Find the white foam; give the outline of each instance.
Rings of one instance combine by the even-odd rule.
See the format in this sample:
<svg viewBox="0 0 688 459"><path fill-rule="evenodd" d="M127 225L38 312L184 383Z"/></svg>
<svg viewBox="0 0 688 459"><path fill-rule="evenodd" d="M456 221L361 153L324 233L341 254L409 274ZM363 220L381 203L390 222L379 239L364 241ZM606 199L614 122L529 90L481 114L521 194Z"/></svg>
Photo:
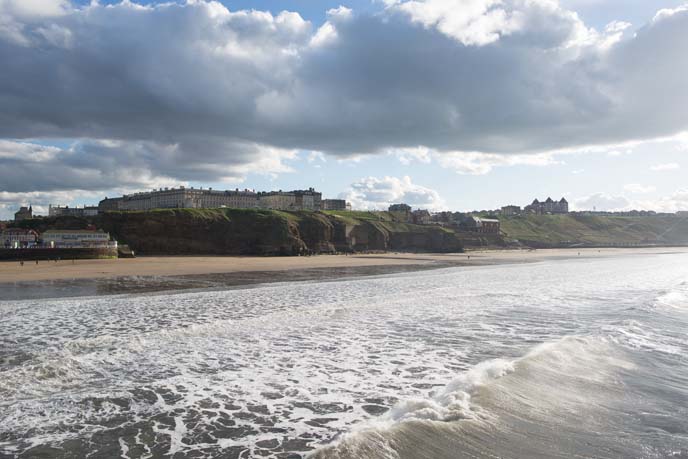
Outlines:
<svg viewBox="0 0 688 459"><path fill-rule="evenodd" d="M210 448L211 444L190 444L186 413L205 413L198 421L199 430L209 429L220 415L233 420L235 428L249 431L241 438L215 439L219 447L245 447L253 453L257 441L307 438L312 446L372 423L393 424L410 420L447 421L470 419L481 422L492 415L475 402L480 389L508 379L524 361L517 358L540 341L556 341L563 335L600 325L602 307L613 308L620 291L633 287L647 294L647 270L667 265L639 258L635 263L602 261L584 266L561 264L493 267L477 270L449 270L340 282L287 284L240 290L118 297L27 301L4 305L14 312L4 317L0 337L19 356L27 356L25 361L0 367L0 430L20 437L32 428L33 438L0 447L3 452L29 443L58 444L70 438L84 438L120 419L125 427L165 414L175 420L157 424L156 432L170 442L170 454ZM567 368L582 357L595 364L594 344L572 340L530 357ZM134 443L153 455L140 430L135 438L122 438L130 456ZM669 282L659 275L649 283L653 291ZM642 337L649 342L662 342L657 330ZM682 259L674 268L676 276L688 274ZM551 279L530 289L533 279ZM109 403L113 397L128 403Z"/></svg>

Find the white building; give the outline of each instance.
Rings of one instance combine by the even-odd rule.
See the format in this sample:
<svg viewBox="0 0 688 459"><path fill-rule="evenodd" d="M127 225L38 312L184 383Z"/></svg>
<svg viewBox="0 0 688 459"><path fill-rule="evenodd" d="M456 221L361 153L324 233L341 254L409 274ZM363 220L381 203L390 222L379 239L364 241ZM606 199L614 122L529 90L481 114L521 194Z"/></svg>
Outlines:
<svg viewBox="0 0 688 459"><path fill-rule="evenodd" d="M15 249L20 248L34 247L37 243L38 238L38 234L35 230L20 228L8 228L0 232L0 247L7 248L11 248Z"/></svg>
<svg viewBox="0 0 688 459"><path fill-rule="evenodd" d="M49 209L49 217L64 216L74 216L79 217L92 216L96 216L98 213L98 206L71 207L67 206L55 205L50 204Z"/></svg>
<svg viewBox="0 0 688 459"><path fill-rule="evenodd" d="M109 234L101 230L48 230L42 234L41 238L44 246L48 246L52 248L83 248L106 247L110 245L116 245L116 241L111 243Z"/></svg>
<svg viewBox="0 0 688 459"><path fill-rule="evenodd" d="M259 193L249 190L233 190L221 191L210 189L181 188L167 188L146 192L136 193L117 198L105 199L100 202L98 207L101 212L118 210L131 211L172 208L217 208L221 207L236 208L263 208L281 210L321 210L322 194L311 188L306 190L263 192Z"/></svg>

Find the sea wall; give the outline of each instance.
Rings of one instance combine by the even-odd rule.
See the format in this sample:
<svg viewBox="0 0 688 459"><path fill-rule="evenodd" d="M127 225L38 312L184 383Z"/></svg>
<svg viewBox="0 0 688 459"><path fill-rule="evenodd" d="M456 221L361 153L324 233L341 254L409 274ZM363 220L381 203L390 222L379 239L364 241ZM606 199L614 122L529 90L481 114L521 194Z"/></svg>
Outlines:
<svg viewBox="0 0 688 459"><path fill-rule="evenodd" d="M42 248L20 249L0 249L0 261L14 261L54 260L89 259L112 258L118 258L117 249L113 247L111 248L66 248L58 249Z"/></svg>

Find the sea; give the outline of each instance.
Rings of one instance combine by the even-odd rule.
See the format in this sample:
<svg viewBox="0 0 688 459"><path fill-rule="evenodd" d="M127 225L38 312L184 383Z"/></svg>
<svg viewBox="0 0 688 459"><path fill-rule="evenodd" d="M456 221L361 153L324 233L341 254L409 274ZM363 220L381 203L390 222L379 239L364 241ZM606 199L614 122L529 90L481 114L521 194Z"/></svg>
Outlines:
<svg viewBox="0 0 688 459"><path fill-rule="evenodd" d="M358 459L527 458L688 458L688 253L667 253L577 257L523 264L463 267L365 277L299 282L277 282L240 288L50 298L0 299L0 458L354 458Z"/></svg>

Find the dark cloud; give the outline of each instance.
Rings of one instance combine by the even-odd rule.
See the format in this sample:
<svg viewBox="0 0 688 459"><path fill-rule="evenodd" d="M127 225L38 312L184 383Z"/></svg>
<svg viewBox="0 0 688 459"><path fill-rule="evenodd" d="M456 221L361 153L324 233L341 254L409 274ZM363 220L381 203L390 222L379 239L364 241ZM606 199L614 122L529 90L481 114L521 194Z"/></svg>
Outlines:
<svg viewBox="0 0 688 459"><path fill-rule="evenodd" d="M389 2L385 10L372 16L340 9L331 13L328 22L318 30L294 13L230 12L218 3L200 1L145 7L126 2L113 7L95 5L76 9L63 1L43 0L46 6L33 11L19 8L17 0L0 2L0 139L68 138L86 139L42 162L6 155L0 165L13 171L0 177L4 190L90 188L152 183L157 179L210 180L239 176L250 170L284 170L279 160L302 148L340 155L380 152L419 145L439 151L466 151L496 153L527 153L669 135L686 128L688 117L688 62L683 55L688 45L688 11L678 10L660 15L633 36L615 30L597 32L588 28L573 14L546 0L490 2L471 0L472 8L455 8L455 0Z"/></svg>

